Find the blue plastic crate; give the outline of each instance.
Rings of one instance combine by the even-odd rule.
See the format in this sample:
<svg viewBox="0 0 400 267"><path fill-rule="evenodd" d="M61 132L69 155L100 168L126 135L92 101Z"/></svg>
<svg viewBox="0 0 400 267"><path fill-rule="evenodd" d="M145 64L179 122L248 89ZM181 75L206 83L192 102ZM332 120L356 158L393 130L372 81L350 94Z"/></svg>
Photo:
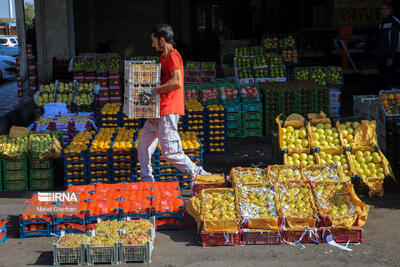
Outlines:
<svg viewBox="0 0 400 267"><path fill-rule="evenodd" d="M58 225L64 223L71 223L84 224L85 222L86 221L82 218L74 216L68 216L64 217L60 217L62 218L56 217L54 218L53 225Z"/></svg>
<svg viewBox="0 0 400 267"><path fill-rule="evenodd" d="M227 128L229 129L233 129L242 128L242 122L240 121L228 121L227 124Z"/></svg>
<svg viewBox="0 0 400 267"><path fill-rule="evenodd" d="M41 218L35 218L31 219L20 219L20 224L23 226L35 224L46 224L50 225L51 223L48 221Z"/></svg>
<svg viewBox="0 0 400 267"><path fill-rule="evenodd" d="M67 234L85 234L85 231L80 230L82 229L71 228L68 228L64 229L56 229L52 232L57 235L61 235L61 231L63 231Z"/></svg>
<svg viewBox="0 0 400 267"><path fill-rule="evenodd" d="M48 229L44 230L43 230L25 231L25 226L21 225L20 226L20 237L24 239L27 237L34 237L47 236L51 236L51 231L52 233L51 227L49 224Z"/></svg>
<svg viewBox="0 0 400 267"><path fill-rule="evenodd" d="M242 105L243 113L250 112L263 112L263 108L262 103L243 103Z"/></svg>
<svg viewBox="0 0 400 267"><path fill-rule="evenodd" d="M106 214L108 215L102 215L90 216L86 216L86 224L91 223L96 223L98 218L99 218L103 221L116 220L118 216L116 215L110 215Z"/></svg>
<svg viewBox="0 0 400 267"><path fill-rule="evenodd" d="M119 219L128 218L128 217L132 219L149 219L151 218L150 211L148 208L145 213L131 213L125 214L121 209L119 216L118 214Z"/></svg>
<svg viewBox="0 0 400 267"><path fill-rule="evenodd" d="M226 104L225 107L226 112L233 113L242 113L242 106L239 102L238 104Z"/></svg>
<svg viewBox="0 0 400 267"><path fill-rule="evenodd" d="M151 212L151 216L153 216L157 219L158 218L178 218L183 220L183 213L181 212L157 212L153 210Z"/></svg>

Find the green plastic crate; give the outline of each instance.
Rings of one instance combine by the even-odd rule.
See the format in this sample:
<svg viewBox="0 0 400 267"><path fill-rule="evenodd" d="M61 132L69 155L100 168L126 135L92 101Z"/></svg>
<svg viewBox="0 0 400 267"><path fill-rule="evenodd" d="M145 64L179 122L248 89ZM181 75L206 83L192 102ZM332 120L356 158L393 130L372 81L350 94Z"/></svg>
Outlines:
<svg viewBox="0 0 400 267"><path fill-rule="evenodd" d="M256 120L258 121L244 121L243 124L243 128L246 129L262 129L262 121L260 120Z"/></svg>
<svg viewBox="0 0 400 267"><path fill-rule="evenodd" d="M28 181L26 180L22 181L17 181L19 182L11 181L4 181L4 191L24 191L28 190Z"/></svg>
<svg viewBox="0 0 400 267"><path fill-rule="evenodd" d="M236 138L243 137L243 130L241 129L228 129L227 132L227 137L230 138Z"/></svg>
<svg viewBox="0 0 400 267"><path fill-rule="evenodd" d="M30 180L34 180L38 179L39 180L50 179L54 179L54 169L52 168L48 169L38 170L34 169L30 169L29 172L30 175L29 176Z"/></svg>
<svg viewBox="0 0 400 267"><path fill-rule="evenodd" d="M248 113L243 113L243 120L259 120L261 121L263 117L263 113L259 112L246 112Z"/></svg>
<svg viewBox="0 0 400 267"><path fill-rule="evenodd" d="M263 129L261 128L259 129L245 129L244 132L244 137L259 137L263 136Z"/></svg>
<svg viewBox="0 0 400 267"><path fill-rule="evenodd" d="M29 190L49 190L54 189L54 177L47 179L38 179L30 180L29 183Z"/></svg>
<svg viewBox="0 0 400 267"><path fill-rule="evenodd" d="M29 155L29 163L30 169L48 169L53 167L53 162L55 161L51 158L43 159L38 158L40 157L40 153L36 152L30 151Z"/></svg>
<svg viewBox="0 0 400 267"><path fill-rule="evenodd" d="M27 170L5 170L4 173L4 179L3 177L4 182L11 182L28 180L28 175Z"/></svg>
<svg viewBox="0 0 400 267"><path fill-rule="evenodd" d="M241 122L242 118L242 113L226 113L226 120L229 121L238 121L240 120Z"/></svg>
<svg viewBox="0 0 400 267"><path fill-rule="evenodd" d="M241 103L241 94L236 84L228 83L218 84L218 93L221 99L221 103L224 104L237 104ZM222 99L222 88L224 87L233 88L233 87L237 89L237 97L235 98L226 99Z"/></svg>
<svg viewBox="0 0 400 267"><path fill-rule="evenodd" d="M19 159L10 159L4 158L3 161L3 166L5 171L12 170L27 170L27 157L26 153L23 153L22 157Z"/></svg>

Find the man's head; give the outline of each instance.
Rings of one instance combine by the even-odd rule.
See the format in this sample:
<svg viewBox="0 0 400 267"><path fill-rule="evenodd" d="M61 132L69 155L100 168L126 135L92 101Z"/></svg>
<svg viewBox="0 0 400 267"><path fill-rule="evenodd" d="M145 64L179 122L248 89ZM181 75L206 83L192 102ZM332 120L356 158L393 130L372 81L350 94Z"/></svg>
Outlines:
<svg viewBox="0 0 400 267"><path fill-rule="evenodd" d="M174 45L174 34L172 29L170 25L162 23L157 25L153 28L151 36L152 38L152 47L154 47L157 51L162 52L166 44Z"/></svg>
<svg viewBox="0 0 400 267"><path fill-rule="evenodd" d="M381 5L380 12L381 16L386 19L387 18L391 16L392 12L392 6L391 4L387 2L383 2Z"/></svg>

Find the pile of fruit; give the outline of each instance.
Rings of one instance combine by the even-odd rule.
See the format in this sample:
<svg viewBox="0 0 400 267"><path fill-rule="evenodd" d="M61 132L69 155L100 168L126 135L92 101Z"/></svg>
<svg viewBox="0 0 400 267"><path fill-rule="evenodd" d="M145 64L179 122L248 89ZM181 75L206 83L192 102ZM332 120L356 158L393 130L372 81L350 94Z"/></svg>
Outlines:
<svg viewBox="0 0 400 267"><path fill-rule="evenodd" d="M97 134L92 142L90 149L90 152L102 151L106 151L110 148L110 144L112 140L113 136L113 135L115 132L115 128L101 128Z"/></svg>
<svg viewBox="0 0 400 267"><path fill-rule="evenodd" d="M58 242L57 247L80 247L83 243L84 245L89 244L90 240L90 238L88 235L82 234L68 234L61 237L61 238Z"/></svg>
<svg viewBox="0 0 400 267"><path fill-rule="evenodd" d="M244 98L253 97L251 98L256 98L260 97L258 89L257 84L250 84L241 86L240 87L241 96Z"/></svg>
<svg viewBox="0 0 400 267"><path fill-rule="evenodd" d="M253 76L252 69L250 68L245 68L243 69L239 69L238 71L238 75L239 79L248 79L253 78Z"/></svg>
<svg viewBox="0 0 400 267"><path fill-rule="evenodd" d="M249 52L250 56L262 56L264 52L264 48L260 46L258 47L251 47L249 48Z"/></svg>
<svg viewBox="0 0 400 267"><path fill-rule="evenodd" d="M250 68L251 66L251 62L250 58L237 58L236 60L236 64L237 68Z"/></svg>
<svg viewBox="0 0 400 267"><path fill-rule="evenodd" d="M218 89L215 85L215 87L211 88L212 87L200 88L201 93L202 101L213 100L218 100L219 98L218 93Z"/></svg>
<svg viewBox="0 0 400 267"><path fill-rule="evenodd" d="M253 60L252 61L253 67L257 67L266 66L268 65L267 61L265 57L255 57L251 59Z"/></svg>
<svg viewBox="0 0 400 267"><path fill-rule="evenodd" d="M217 191L213 192L204 192L202 196L202 208L201 212L204 220L209 221L217 221L232 220L236 220L237 216L236 214L235 197L233 193L229 192L220 192Z"/></svg>
<svg viewBox="0 0 400 267"><path fill-rule="evenodd" d="M4 146L3 152L8 154L15 153L19 153L26 152L28 147L28 137L17 137L15 138L8 138L7 142Z"/></svg>
<svg viewBox="0 0 400 267"><path fill-rule="evenodd" d="M200 148L200 144L197 138L196 132L180 132L179 134L181 138L182 144L184 150L195 150Z"/></svg>
<svg viewBox="0 0 400 267"><path fill-rule="evenodd" d="M279 66L283 65L283 58L280 56L272 56L268 58L268 62L270 66Z"/></svg>
<svg viewBox="0 0 400 267"><path fill-rule="evenodd" d="M98 56L97 59L96 66L96 70L99 71L107 71L108 67L107 64L107 58Z"/></svg>
<svg viewBox="0 0 400 267"><path fill-rule="evenodd" d="M305 127L302 127L298 129L296 129L292 126L287 126L286 128L282 128L282 140L281 147L282 149L287 148L308 148L309 146L309 142L307 136L307 132Z"/></svg>
<svg viewBox="0 0 400 267"><path fill-rule="evenodd" d="M107 234L99 233L92 237L90 241L90 245L93 247L111 247L120 240L119 235L118 233Z"/></svg>
<svg viewBox="0 0 400 267"><path fill-rule="evenodd" d="M323 166L324 165L340 164L345 174L350 177L351 175L351 171L350 166L347 159L346 154L341 153L341 154L332 155L324 152L319 152L320 162Z"/></svg>
<svg viewBox="0 0 400 267"><path fill-rule="evenodd" d="M295 47L296 43L296 41L294 37L290 35L280 39L279 42L280 40L280 47Z"/></svg>
<svg viewBox="0 0 400 267"><path fill-rule="evenodd" d="M244 47L245 48L235 48L234 51L234 57L237 58L246 57L250 54L249 53L248 49Z"/></svg>
<svg viewBox="0 0 400 267"><path fill-rule="evenodd" d="M254 74L255 78L267 78L269 77L269 73L268 68L259 68L254 70Z"/></svg>
<svg viewBox="0 0 400 267"><path fill-rule="evenodd" d="M319 211L323 216L328 216L332 217L341 216L357 215L357 211L355 205L350 199L346 184L344 183L318 183L314 185L314 189L316 204L318 205Z"/></svg>
<svg viewBox="0 0 400 267"><path fill-rule="evenodd" d="M317 210L314 201L310 185L306 184L292 184L294 183L288 185L278 184L279 192L279 198L281 207L282 215L286 217L297 217L301 218L310 217L317 217Z"/></svg>
<svg viewBox="0 0 400 267"><path fill-rule="evenodd" d="M255 168L249 168L235 167L237 168L232 168L231 173L231 177L232 181L236 184L255 184L264 183L266 179L265 174L263 169Z"/></svg>
<svg viewBox="0 0 400 267"><path fill-rule="evenodd" d="M270 77L273 78L282 78L286 77L285 70L284 66L271 66L269 69L270 73Z"/></svg>
<svg viewBox="0 0 400 267"><path fill-rule="evenodd" d="M272 184L266 186L254 186L246 185L239 187L239 194L238 199L239 209L239 213L242 217L246 219L257 218L263 218L278 217L277 207L275 201L275 193Z"/></svg>
<svg viewBox="0 0 400 267"><path fill-rule="evenodd" d="M70 144L65 148L65 152L68 153L80 153L88 148L88 145L90 142L94 133L96 133L93 131L89 131L91 132L80 132L75 136Z"/></svg>
<svg viewBox="0 0 400 267"><path fill-rule="evenodd" d="M306 68L300 68L302 69L297 69L296 72L295 77L296 75L296 80L299 81L308 81L310 78L310 69Z"/></svg>
<svg viewBox="0 0 400 267"><path fill-rule="evenodd" d="M198 70L199 66L199 62L187 62L186 65L185 69L192 70Z"/></svg>
<svg viewBox="0 0 400 267"><path fill-rule="evenodd" d="M286 155L286 161L285 165L292 166L311 166L316 164L315 156L311 154L312 155L309 155L305 153L293 153L290 155Z"/></svg>
<svg viewBox="0 0 400 267"><path fill-rule="evenodd" d="M54 101L55 84L53 83L49 83L51 84L40 84L39 88L40 92L39 96L38 96L36 101L36 105L40 107L45 105L49 103L53 103Z"/></svg>
<svg viewBox="0 0 400 267"><path fill-rule="evenodd" d="M320 85L326 85L326 72L324 68L323 68L316 67L312 69L312 72L311 77L313 81Z"/></svg>
<svg viewBox="0 0 400 267"><path fill-rule="evenodd" d="M200 102L196 100L185 100L185 106L188 111L203 111L204 108Z"/></svg>
<svg viewBox="0 0 400 267"><path fill-rule="evenodd" d="M328 70L328 83L341 83L343 82L342 77L342 69L339 67L329 67Z"/></svg>
<svg viewBox="0 0 400 267"><path fill-rule="evenodd" d="M268 49L274 49L278 48L278 37L271 37L269 38L265 38L264 41L264 47Z"/></svg>
<svg viewBox="0 0 400 267"><path fill-rule="evenodd" d="M400 114L400 91L394 91L396 92L392 92L386 93L387 92L382 92L380 96L381 100L382 103L387 114L392 115L396 115Z"/></svg>
<svg viewBox="0 0 400 267"><path fill-rule="evenodd" d="M45 153L50 152L53 148L53 140L50 134L51 133L46 133L42 134L31 134L29 137L29 146L31 151L39 153Z"/></svg>
<svg viewBox="0 0 400 267"><path fill-rule="evenodd" d="M201 70L205 70L212 71L216 69L216 63L214 62L201 62L200 65Z"/></svg>
<svg viewBox="0 0 400 267"><path fill-rule="evenodd" d="M118 57L114 57L110 59L109 64L109 69L112 70L119 70L120 68L120 58Z"/></svg>
<svg viewBox="0 0 400 267"><path fill-rule="evenodd" d="M353 162L355 174L363 178L385 178L385 171L383 165L383 161L379 153L375 152L371 149L372 150L364 150L366 151L359 150L351 155Z"/></svg>
<svg viewBox="0 0 400 267"><path fill-rule="evenodd" d="M88 71L94 71L95 67L96 59L96 57L88 56L87 58L86 56L85 70Z"/></svg>
<svg viewBox="0 0 400 267"><path fill-rule="evenodd" d="M185 100L196 100L198 99L198 95L197 88L189 86L185 86L184 97Z"/></svg>
<svg viewBox="0 0 400 267"><path fill-rule="evenodd" d="M59 82L58 85L56 98L56 102L59 103L66 103L67 105L71 105L73 101L74 83L72 82L67 83Z"/></svg>
<svg viewBox="0 0 400 267"><path fill-rule="evenodd" d="M354 122L350 122L340 123L339 127L340 127L342 138L342 145L345 146L354 146L354 133L357 128L360 127L360 123L356 121Z"/></svg>
<svg viewBox="0 0 400 267"><path fill-rule="evenodd" d="M301 171L299 167L284 167L280 165L274 165L269 167L267 170L267 179L271 181L281 181L285 182L296 181L300 181L304 180Z"/></svg>
<svg viewBox="0 0 400 267"><path fill-rule="evenodd" d="M295 49L283 49L282 51L282 55L285 62L286 63L297 63L298 61L298 51Z"/></svg>
<svg viewBox="0 0 400 267"><path fill-rule="evenodd" d="M122 127L121 128L117 128L117 135L113 143L113 150L130 150L132 147L132 143L134 139L134 134L135 136L136 130L134 129L129 129Z"/></svg>
<svg viewBox="0 0 400 267"><path fill-rule="evenodd" d="M230 85L232 86L224 86L220 87L220 89L221 99L223 100L237 98L239 97L238 91L234 84Z"/></svg>
<svg viewBox="0 0 400 267"><path fill-rule="evenodd" d="M84 68L84 61L82 57L75 57L73 61L73 69L74 71L83 70Z"/></svg>
<svg viewBox="0 0 400 267"><path fill-rule="evenodd" d="M75 97L75 102L77 106L90 105L92 104L94 100L93 93L94 84L92 83L79 83L77 89L77 94Z"/></svg>
<svg viewBox="0 0 400 267"><path fill-rule="evenodd" d="M332 127L331 123L319 123L315 126L311 126L311 138L312 146L324 148L330 148L334 147L338 148L341 147L338 131L336 127Z"/></svg>
<svg viewBox="0 0 400 267"><path fill-rule="evenodd" d="M327 166L323 165L317 165L313 166L307 167L303 169L304 174L307 179L314 182L344 182L339 174L338 167L334 165Z"/></svg>

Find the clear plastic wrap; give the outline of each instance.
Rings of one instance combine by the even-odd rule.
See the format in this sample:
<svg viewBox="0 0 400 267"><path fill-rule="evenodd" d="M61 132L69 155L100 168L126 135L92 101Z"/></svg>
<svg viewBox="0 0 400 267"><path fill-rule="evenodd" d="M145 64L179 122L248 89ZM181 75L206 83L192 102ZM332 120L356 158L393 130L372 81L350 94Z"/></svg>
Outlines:
<svg viewBox="0 0 400 267"><path fill-rule="evenodd" d="M248 168L236 167L238 168L233 168L231 171L231 178L234 184L255 184L264 183L266 180L265 174L263 169L257 168Z"/></svg>
<svg viewBox="0 0 400 267"><path fill-rule="evenodd" d="M237 189L238 193L239 214L241 215L243 219L265 218L278 217L278 214L275 199L275 195L274 188L272 184L268 184L264 186L250 185L243 185Z"/></svg>
<svg viewBox="0 0 400 267"><path fill-rule="evenodd" d="M284 182L293 181L305 181L304 176L303 178L302 173L300 167L291 167L280 165L272 165L271 167L270 165L266 171L267 180L272 181L286 181Z"/></svg>
<svg viewBox="0 0 400 267"><path fill-rule="evenodd" d="M291 184L280 183L278 185L279 195L279 199L282 215L286 217L308 218L312 218L317 216L317 211L311 189L310 185L307 183L289 183Z"/></svg>
<svg viewBox="0 0 400 267"><path fill-rule="evenodd" d="M346 179L344 175L340 166L340 165L333 164L328 166L324 165L319 165L311 166L303 168L303 173L306 178L307 179L314 182L346 182Z"/></svg>

